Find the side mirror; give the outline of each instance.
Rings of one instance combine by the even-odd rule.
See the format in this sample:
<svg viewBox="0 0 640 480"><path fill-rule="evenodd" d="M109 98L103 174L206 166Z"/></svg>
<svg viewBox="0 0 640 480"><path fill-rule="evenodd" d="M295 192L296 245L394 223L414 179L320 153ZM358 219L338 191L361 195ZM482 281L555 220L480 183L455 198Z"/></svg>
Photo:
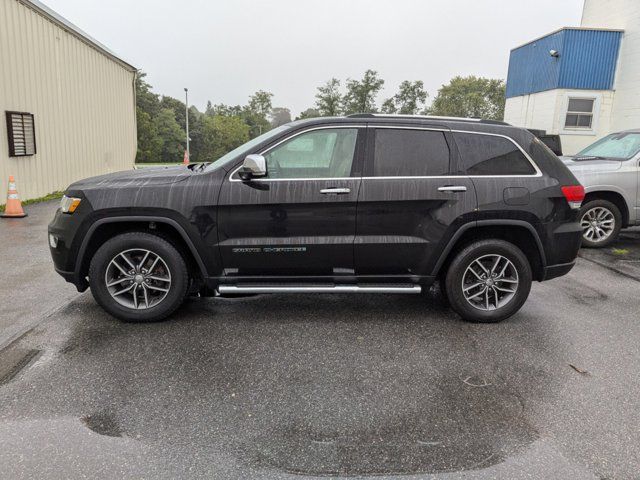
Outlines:
<svg viewBox="0 0 640 480"><path fill-rule="evenodd" d="M240 177L243 181L248 181L255 178L265 177L267 174L266 159L261 155L252 154L247 156L244 160L242 167L238 172Z"/></svg>

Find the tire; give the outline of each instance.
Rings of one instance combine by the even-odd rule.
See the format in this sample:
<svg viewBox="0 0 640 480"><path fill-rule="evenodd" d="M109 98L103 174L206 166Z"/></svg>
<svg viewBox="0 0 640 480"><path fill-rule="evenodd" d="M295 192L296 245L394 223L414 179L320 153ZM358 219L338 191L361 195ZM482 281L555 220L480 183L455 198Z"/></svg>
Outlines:
<svg viewBox="0 0 640 480"><path fill-rule="evenodd" d="M511 243L496 239L488 239L472 243L460 251L451 263L447 272L445 282L447 297L453 310L468 322L491 323L499 322L515 314L527 300L532 282L532 274L531 267L526 257L520 249ZM496 277L491 279L490 283L486 283L471 272L470 268L482 275L486 275L485 271L491 273L492 267L499 256L502 260L494 267ZM487 295L483 293L477 294L481 291L488 292L489 308L486 308ZM467 297L476 297L468 300L463 289L463 281L467 292ZM477 283L478 287L469 288ZM514 291L514 279L517 283ZM480 260L480 265L475 262Z"/></svg>
<svg viewBox="0 0 640 480"><path fill-rule="evenodd" d="M582 206L579 213L580 222L583 229L582 246L588 248L602 248L608 246L616 240L622 227L622 216L618 207L610 201L599 199L589 201L589 202ZM607 236L597 241L594 236L603 231L606 231ZM595 230L592 225L593 220L597 222L599 229ZM611 227L611 221L614 221Z"/></svg>
<svg viewBox="0 0 640 480"><path fill-rule="evenodd" d="M92 294L99 305L112 316L127 322L153 322L162 320L169 316L183 303L189 287L189 275L185 260L178 250L169 242L155 235L142 232L130 232L113 237L101 246L92 258L89 271L89 281ZM141 264L142 268L133 270L133 268ZM135 298L131 289L136 291ZM131 290L119 294L128 288ZM119 255L124 252L125 256Z"/></svg>

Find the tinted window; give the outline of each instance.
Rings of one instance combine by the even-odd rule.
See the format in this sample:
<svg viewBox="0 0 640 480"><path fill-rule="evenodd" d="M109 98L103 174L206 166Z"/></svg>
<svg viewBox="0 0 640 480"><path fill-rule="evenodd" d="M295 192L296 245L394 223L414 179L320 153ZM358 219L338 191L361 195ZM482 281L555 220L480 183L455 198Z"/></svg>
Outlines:
<svg viewBox="0 0 640 480"><path fill-rule="evenodd" d="M284 142L265 154L268 178L326 178L349 177L351 172L357 136L357 129L321 129L300 134Z"/></svg>
<svg viewBox="0 0 640 480"><path fill-rule="evenodd" d="M535 169L516 145L506 138L488 135L476 134L455 133L454 137L460 153L463 171L470 175L532 175L536 173Z"/></svg>
<svg viewBox="0 0 640 480"><path fill-rule="evenodd" d="M448 173L449 167L449 149L443 133L434 131L393 129L377 129L375 135L375 150L373 170L373 176L436 176Z"/></svg>

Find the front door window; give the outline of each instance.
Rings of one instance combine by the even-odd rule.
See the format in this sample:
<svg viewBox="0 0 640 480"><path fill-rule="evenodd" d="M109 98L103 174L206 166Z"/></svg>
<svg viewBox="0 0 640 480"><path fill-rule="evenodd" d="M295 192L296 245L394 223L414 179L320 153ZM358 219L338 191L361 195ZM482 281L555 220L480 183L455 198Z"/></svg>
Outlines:
<svg viewBox="0 0 640 480"><path fill-rule="evenodd" d="M267 179L295 179L306 178L310 179L329 178L342 178L350 176L355 150L357 135L357 128L335 128L309 131L296 136L277 146L264 155L267 163Z"/></svg>

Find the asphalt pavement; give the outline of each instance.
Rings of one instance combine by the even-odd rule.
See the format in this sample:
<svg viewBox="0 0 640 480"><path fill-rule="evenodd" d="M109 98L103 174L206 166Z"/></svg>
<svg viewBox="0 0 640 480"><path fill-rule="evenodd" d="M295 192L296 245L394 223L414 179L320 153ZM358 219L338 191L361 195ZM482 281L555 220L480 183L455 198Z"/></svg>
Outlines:
<svg viewBox="0 0 640 480"><path fill-rule="evenodd" d="M0 478L185 478L256 479L343 478L494 478L633 479L640 473L640 358L639 291L640 230L627 232L619 245L605 251L583 251L575 269L568 276L533 286L530 298L518 315L498 325L476 325L463 322L434 295L278 295L228 299L192 299L167 322L152 324L124 324L106 315L88 293L78 294L48 269L46 239L37 220L52 215L53 203L30 208L33 233L0 224L6 278L2 279L0 327L19 337L0 352ZM34 254L18 258L25 246Z"/></svg>

